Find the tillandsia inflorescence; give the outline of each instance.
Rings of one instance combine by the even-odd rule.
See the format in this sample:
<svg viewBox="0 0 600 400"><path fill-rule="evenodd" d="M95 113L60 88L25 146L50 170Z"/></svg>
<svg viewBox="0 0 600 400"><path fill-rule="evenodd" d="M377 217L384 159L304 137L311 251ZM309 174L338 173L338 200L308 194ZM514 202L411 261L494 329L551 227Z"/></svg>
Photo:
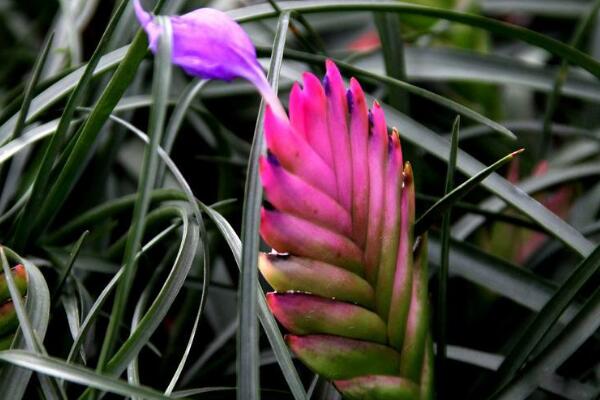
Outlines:
<svg viewBox="0 0 600 400"><path fill-rule="evenodd" d="M303 89L295 83L290 94L289 122L267 110L265 124L268 154L260 160L260 172L266 199L261 218L261 236L276 251L260 255L259 266L264 277L276 291L267 295L268 305L278 321L289 331L286 340L294 354L316 373L331 380L346 399L430 399L433 395L433 357L429 326L427 278L427 237L413 238L414 212L414 185L411 165L403 161L398 131L388 132L383 111L376 101L368 111L365 95L357 80L352 79L347 91L335 63L328 61L323 84L310 72L303 75Z"/></svg>

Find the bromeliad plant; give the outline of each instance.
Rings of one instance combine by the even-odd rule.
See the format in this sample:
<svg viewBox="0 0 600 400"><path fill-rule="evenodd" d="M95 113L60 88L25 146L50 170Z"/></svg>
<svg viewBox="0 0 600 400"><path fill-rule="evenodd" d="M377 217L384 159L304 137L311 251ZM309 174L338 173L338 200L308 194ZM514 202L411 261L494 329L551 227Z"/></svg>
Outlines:
<svg viewBox="0 0 600 400"><path fill-rule="evenodd" d="M415 193L411 165L403 162L398 131L393 130L389 136L382 108L377 102L368 111L365 93L353 78L347 91L336 65L328 61L323 86L313 74L305 73L302 89L296 84L291 91L289 119L267 82L257 61L254 47L243 30L222 12L209 9L201 9L179 17L170 17L173 33L173 62L190 74L203 78L229 80L240 76L253 83L268 103L265 119L265 131L269 153L260 160L260 172L268 205L262 209L261 235L278 253L260 255L259 266L266 279L278 292L268 294L267 300L273 314L290 333L286 342L298 357L317 373L333 381L338 390L348 399L427 399L432 397L433 386L432 347L429 331L427 289L427 241L425 237L414 240L413 235ZM135 0L136 16L148 34L150 47L154 52L161 27Z"/></svg>
<svg viewBox="0 0 600 400"><path fill-rule="evenodd" d="M398 131L388 132L383 110L376 101L369 111L365 95L358 81L351 79L349 90L345 89L341 75L333 62L327 62L327 71L322 84L313 74L304 73L302 89L297 83L290 93L289 121L281 119L267 108L265 126L268 154L260 160L260 171L266 202L262 210L260 234L275 252L260 255L259 266L264 277L276 291L266 295L269 307L277 319L290 333L285 338L294 354L316 373L332 381L338 390L348 399L430 399L433 394L432 344L429 332L429 314L427 280L427 237L413 238L415 192L411 164L403 161Z"/></svg>

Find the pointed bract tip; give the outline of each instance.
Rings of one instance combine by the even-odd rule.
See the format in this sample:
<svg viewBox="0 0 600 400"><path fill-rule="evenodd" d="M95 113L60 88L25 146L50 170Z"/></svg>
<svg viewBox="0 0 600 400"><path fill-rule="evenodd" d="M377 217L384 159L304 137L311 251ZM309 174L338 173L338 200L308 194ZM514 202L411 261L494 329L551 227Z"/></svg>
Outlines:
<svg viewBox="0 0 600 400"><path fill-rule="evenodd" d="M272 152L268 151L267 150L267 154L266 158L270 165L271 164L272 166L279 167L280 165L280 163L278 159Z"/></svg>
<svg viewBox="0 0 600 400"><path fill-rule="evenodd" d="M389 142L390 152L397 152L400 147L400 142L399 135L398 131L394 128L393 128L389 137L390 138Z"/></svg>
<svg viewBox="0 0 600 400"><path fill-rule="evenodd" d="M408 184L412 183L413 177L413 171L411 163L407 160L404 165L403 173L405 178L404 183L405 181L405 185L410 185Z"/></svg>
<svg viewBox="0 0 600 400"><path fill-rule="evenodd" d="M300 82L296 81L295 80L292 86L291 91L290 93L295 92L300 92L302 91L302 87Z"/></svg>
<svg viewBox="0 0 600 400"><path fill-rule="evenodd" d="M377 108L377 109L381 108L381 106L378 100L374 100L373 103L373 108Z"/></svg>
<svg viewBox="0 0 600 400"><path fill-rule="evenodd" d="M313 74L309 72L305 72L302 74L303 82L303 94L310 102L310 96L316 93L323 93L323 87L320 80Z"/></svg>
<svg viewBox="0 0 600 400"><path fill-rule="evenodd" d="M19 264L12 268L15 275L18 276L26 277L27 275L24 267L23 264Z"/></svg>
<svg viewBox="0 0 600 400"><path fill-rule="evenodd" d="M267 212L272 212L277 211L277 210L274 205L267 200L263 201L263 209L266 216ZM262 219L262 214L261 217Z"/></svg>
<svg viewBox="0 0 600 400"><path fill-rule="evenodd" d="M339 70L336 64L330 59L326 59L326 76L337 77L335 78L340 77L341 79L341 75Z"/></svg>
<svg viewBox="0 0 600 400"><path fill-rule="evenodd" d="M327 75L325 75L322 80L322 84L326 95L329 96L331 92L331 88L330 81Z"/></svg>
<svg viewBox="0 0 600 400"><path fill-rule="evenodd" d="M346 96L348 107L348 112L351 113L353 112L354 102L353 93L350 88L346 92Z"/></svg>

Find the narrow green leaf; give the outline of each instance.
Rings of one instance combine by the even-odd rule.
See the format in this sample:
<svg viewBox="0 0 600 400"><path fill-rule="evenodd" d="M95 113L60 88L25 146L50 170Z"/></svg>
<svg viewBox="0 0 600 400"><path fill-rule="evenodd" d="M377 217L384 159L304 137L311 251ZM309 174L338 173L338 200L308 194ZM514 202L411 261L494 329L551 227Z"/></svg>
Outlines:
<svg viewBox="0 0 600 400"><path fill-rule="evenodd" d="M586 178L600 175L600 166L597 162L593 161L588 163L571 166L552 169L542 176L533 176L522 181L516 187L519 193L524 193L530 195L549 189L553 187ZM483 224L486 220L478 216L466 216L454 223L453 230L453 237L460 240L464 240ZM565 238L567 236L574 238L568 231L573 229L569 224L561 228L557 225L555 230L550 229L541 223L540 224L546 232L571 248L573 248ZM498 213L508 206L503 200L494 197L486 200L480 203L480 207L488 211ZM585 257L592 252L595 247L590 241L589 247L589 251L582 252L578 251L579 254ZM533 213L522 210L527 216L535 220ZM540 211L545 208L540 205ZM542 222L538 218L538 222Z"/></svg>
<svg viewBox="0 0 600 400"><path fill-rule="evenodd" d="M323 42L318 34L301 14L291 15L291 18L298 21L303 26L310 37L306 37L296 26L293 21L290 21L289 28L291 32L300 43L309 51L322 54L326 54L326 50ZM278 18L281 15L282 11L275 0L267 0L268 2L278 14Z"/></svg>
<svg viewBox="0 0 600 400"><path fill-rule="evenodd" d="M581 67L600 78L600 64L591 57L580 51L559 41L525 28L478 15L389 0L313 0L311 1L287 1L278 3L281 10L296 11L304 14L313 13L339 13L347 11L385 11L399 13L406 15L417 15L435 18L440 18L482 29L495 34L513 39L517 39L546 50ZM240 22L250 21L273 17L276 13L261 4L238 9L230 14Z"/></svg>
<svg viewBox="0 0 600 400"><path fill-rule="evenodd" d="M60 277L52 295L52 299L57 300L61 293L63 286L67 280L70 274L84 242L89 233L86 229L81 235L73 247L70 255L69 260L65 268Z"/></svg>
<svg viewBox="0 0 600 400"><path fill-rule="evenodd" d="M208 267L208 255L206 249L207 238L202 219L191 189L174 163L162 148L158 147L157 152L165 163L184 193L183 199L179 196L175 199L186 200L193 210L194 218L190 218L184 209L180 209L180 218L183 222L183 235L176 259L169 275L165 281L161 289L146 313L141 319L135 329L107 365L106 371L112 374L117 375L123 372L147 342L165 316L183 285L197 251L198 238L202 239L204 250L204 266L207 280L210 275L206 271ZM149 143L150 139L142 132L127 122L111 115L111 119L115 120L129 129L145 142Z"/></svg>
<svg viewBox="0 0 600 400"><path fill-rule="evenodd" d="M443 197L426 211L423 214L415 223L415 235L419 235L427 231L434 222L450 207L478 185L486 178L502 166L513 159L517 154L521 153L524 149L520 149L502 158L473 176L450 192Z"/></svg>
<svg viewBox="0 0 600 400"><path fill-rule="evenodd" d="M597 247L586 259L582 261L560 287L552 297L536 315L520 335L518 340L510 350L494 378L495 382L490 392L496 392L505 386L516 374L532 354L534 350L547 335L553 326L581 289L600 269L600 247Z"/></svg>
<svg viewBox="0 0 600 400"><path fill-rule="evenodd" d="M277 360L295 400L305 400L307 397L304 388L295 368L289 351L282 337L277 324L267 305L264 294L261 289L258 293L258 315ZM235 231L223 216L209 207L201 205L202 209L206 212L209 218L213 221L228 244L239 268L241 269L241 261L242 243Z"/></svg>
<svg viewBox="0 0 600 400"><path fill-rule="evenodd" d="M49 317L50 298L48 288L42 275L33 264L26 262L7 248L0 247L0 257L3 270L19 322L19 335L13 344L18 343L20 335L24 340L24 345L30 350L42 354L47 354L42 342L45 335ZM29 313L24 305L21 294L14 281L7 258L6 253L24 265L28 276L28 302L31 302L33 309ZM57 382L41 375L39 378L44 395L53 399L66 399L66 395ZM17 384L16 387L8 390L18 393L15 398L21 398L25 390L29 376ZM39 327L42 331L36 331L33 327ZM30 316L35 318L32 323ZM11 386L16 383L10 382Z"/></svg>
<svg viewBox="0 0 600 400"><path fill-rule="evenodd" d="M7 141L20 137L26 124L27 117L35 89L37 86L51 46L54 37L54 33L51 33L46 39L42 47L42 51L36 60L33 69L32 75L25 89L23 100L12 134L8 137Z"/></svg>
<svg viewBox="0 0 600 400"><path fill-rule="evenodd" d="M541 2L538 0L484 0L482 3L482 10L487 13L491 13L504 15L514 12L538 15L541 16L548 16L564 18L569 18L576 17L588 11L588 3L580 0L545 0Z"/></svg>
<svg viewBox="0 0 600 400"><path fill-rule="evenodd" d="M487 289L528 309L536 312L542 309L545 305L556 292L557 286L553 282L538 276L529 270L521 268L504 260L484 252L476 246L452 238L451 242L452 250L449 255L450 265L450 274L463 278L468 281ZM441 247L439 240L433 236L430 236L429 260L432 269L441 265L440 254ZM566 323L575 315L579 308L579 304L571 304L560 319L560 323Z"/></svg>
<svg viewBox="0 0 600 400"><path fill-rule="evenodd" d="M244 244L241 256L241 272L239 288L239 331L237 341L237 375L238 385L237 400L256 400L260 398L259 360L259 333L257 319L257 305L258 285L257 268L259 244L260 209L262 198L262 189L259 178L258 165L259 158L265 151L263 132L263 122L266 103L262 100L255 129L253 142L248 163L248 167L242 214L242 230L241 239ZM279 18L268 74L268 81L276 93L277 89L290 16L289 12L283 12Z"/></svg>
<svg viewBox="0 0 600 400"><path fill-rule="evenodd" d="M566 80L569 67L567 60L563 60L554 81L553 89L548 98L547 97L546 108L544 114L542 132L542 138L540 143L539 158L541 160L546 158L551 147L551 129L552 119L558 105L561 96L562 88ZM584 14L581 18L575 29L573 36L569 44L574 48L580 47L584 34L588 31L592 24L596 22L596 18L600 5L600 0L596 0L590 7L588 13Z"/></svg>
<svg viewBox="0 0 600 400"><path fill-rule="evenodd" d="M227 324L221 329L213 340L206 345L204 350L194 363L191 365L182 378L182 385L188 384L191 380L195 378L200 370L205 365L207 361L226 345L227 342L236 335L238 327L238 320L236 319Z"/></svg>
<svg viewBox="0 0 600 400"><path fill-rule="evenodd" d="M440 269L438 273L438 287L436 317L435 327L437 331L436 336L436 375L438 378L438 387L437 391L442 399L446 392L446 375L447 341L446 334L448 289L447 291L449 264L450 238L451 206L443 214L441 230L441 262ZM459 140L460 118L461 117L457 116L452 127L451 144L445 186L444 196L446 196L451 192L454 185L454 177Z"/></svg>
<svg viewBox="0 0 600 400"><path fill-rule="evenodd" d="M545 349L534 359L505 387L491 398L495 400L518 400L528 398L546 376L555 370L564 362L592 335L596 332L600 325L600 289L598 287L577 315Z"/></svg>
<svg viewBox="0 0 600 400"><path fill-rule="evenodd" d="M167 100L171 81L171 68L172 34L170 22L167 18L159 17L159 23L163 30L160 36L155 61L155 67L152 92L154 100L150 115L149 129L150 143L145 147L143 161L139 179L138 196L134 208L130 231L125 249L123 278L119 283L111 312L111 316L102 347L97 367L99 371L103 371L113 352L118 334L118 328L122 321L128 297L135 275L136 268L135 255L139 250L144 230L143 222L149 207L150 193L155 182L158 169L158 148L162 137L166 115Z"/></svg>
<svg viewBox="0 0 600 400"><path fill-rule="evenodd" d="M132 396L138 396L145 399L150 399L163 400L172 398L150 388L131 385L118 379L108 376L99 374L86 368L66 363L59 359L55 358L19 350L0 351L0 360L11 364L47 375L66 380L96 389L129 397Z"/></svg>
<svg viewBox="0 0 600 400"><path fill-rule="evenodd" d="M556 374L546 376L540 383L540 387L544 390L569 400L586 399L590 399L594 398L596 390L592 384L584 383L571 379L564 378ZM475 366L493 371L497 370L504 357L501 355L458 346L449 345L448 348L448 358L458 362L466 363Z"/></svg>
<svg viewBox="0 0 600 400"><path fill-rule="evenodd" d="M107 85L100 98L96 103L93 110L85 121L71 151L67 156L63 167L49 189L43 205L39 211L35 226L36 230L43 231L52 221L54 217L66 200L77 180L82 173L98 135L108 116L128 87L136 72L139 64L147 52L147 43L144 32L140 32L134 39L129 47L126 56L121 56L122 60L117 70Z"/></svg>
<svg viewBox="0 0 600 400"><path fill-rule="evenodd" d="M499 213L486 210L470 203L458 202L453 204L452 208L478 215L485 216L488 220L504 222L513 225L526 228L535 231L544 232L544 230L538 225L527 218L514 215L510 215L505 213ZM427 195L420 193L416 193L416 200L422 204L427 203L432 205L438 202L441 198L434 196Z"/></svg>
<svg viewBox="0 0 600 400"><path fill-rule="evenodd" d="M189 356L199 321L205 307L210 279L210 263L208 251L208 239L198 204L189 185L173 161L169 156L166 151L158 146L157 153L162 159L169 171L173 176L183 192L165 191L167 196L171 196L171 199L186 200L193 211L197 225L200 231L200 237L203 245L202 249L203 259L203 271L202 294L200 302L194 323L184 354L179 363L166 391L167 394L171 392L177 383ZM129 123L116 116L111 115L110 118L131 131L139 138L147 144L151 140L141 131ZM136 317L136 322L132 328L133 336L142 328L149 339L148 332L153 331L157 327L157 323L151 328L148 327L148 315L152 315L150 311L143 317L146 321L147 326L137 329L138 322ZM146 336L140 336L137 340L123 346L120 350L141 348L142 339ZM135 350L128 350L132 358L130 362L129 369L134 372L136 368ZM172 303L179 288L171 291L172 295L166 295L165 297L167 304ZM156 301L152 304L155 308L154 313L159 312L160 308L155 307L157 303ZM138 307L136 307L136 315L138 311ZM157 317L155 320L160 321ZM190 262L193 261L193 256Z"/></svg>
<svg viewBox="0 0 600 400"><path fill-rule="evenodd" d="M186 114L192 102L208 82L207 80L202 80L200 81L192 81L182 93L177 102L166 128L162 146L166 154L170 154L179 130ZM160 166L159 169L157 186L161 186L164 180L164 167Z"/></svg>
<svg viewBox="0 0 600 400"><path fill-rule="evenodd" d="M119 6L113 15L81 77L79 82L70 96L61 117L55 133L51 138L45 149L44 154L36 175L31 196L25 207L12 240L17 251L25 246L29 238L42 204L47 200L46 196L52 167L58 154L61 144L68 132L76 109L89 85L93 76L93 72L108 44L119 19L127 6L128 0L121 0Z"/></svg>
<svg viewBox="0 0 600 400"><path fill-rule="evenodd" d="M108 297L116 286L123 273L123 266L113 276L107 285L103 289L98 296L89 311L80 327L79 331L69 352L67 359L67 363L72 363L86 336L95 321ZM180 223L174 223L149 240L141 249L136 256L138 259L162 240L167 237L180 226Z"/></svg>
<svg viewBox="0 0 600 400"><path fill-rule="evenodd" d="M63 226L48 235L45 239L45 243L55 244L60 243L80 231L93 229L96 224L108 218L117 216L132 209L137 198L137 194L123 196L123 197L105 202L83 213L72 219ZM153 205L168 201L182 201L186 200L186 196L183 192L172 189L157 189L151 192L150 204Z"/></svg>
<svg viewBox="0 0 600 400"><path fill-rule="evenodd" d="M407 82L404 50L404 45L402 36L400 19L398 15L390 13L381 12L374 14L375 24L378 30L385 65L386 75L399 81ZM400 111L406 113L408 109L408 101L407 94L392 85L388 89L388 103Z"/></svg>
<svg viewBox="0 0 600 400"><path fill-rule="evenodd" d="M453 111L487 126L511 139L517 138L513 133L498 123L459 103L410 83L398 80L388 76L374 73L368 71L354 66L348 63L335 59L333 60L342 71L362 77L371 80L387 84L395 90L402 90L424 98L441 105ZM327 59L323 56L311 54L294 50L286 50L284 53L287 58L299 60L312 63L322 63ZM264 50L271 51L268 49L258 47L259 52Z"/></svg>

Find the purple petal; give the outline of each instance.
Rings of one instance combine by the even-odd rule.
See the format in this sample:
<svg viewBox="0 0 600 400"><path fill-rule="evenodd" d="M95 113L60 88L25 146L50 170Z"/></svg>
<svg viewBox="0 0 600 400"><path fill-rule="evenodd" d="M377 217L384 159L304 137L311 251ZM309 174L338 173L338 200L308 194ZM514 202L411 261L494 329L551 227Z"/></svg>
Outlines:
<svg viewBox="0 0 600 400"><path fill-rule="evenodd" d="M209 8L202 8L180 16L169 17L172 27L172 62L181 67L189 74L204 79L216 79L230 81L236 78L243 78L251 81L278 115L283 118L286 114L269 84L257 59L254 46L247 34L239 25L226 14L218 10ZM152 15L143 10L139 0L134 0L134 4L136 15L140 23L147 33L151 50L156 53L157 40L161 30L160 26L156 23Z"/></svg>

